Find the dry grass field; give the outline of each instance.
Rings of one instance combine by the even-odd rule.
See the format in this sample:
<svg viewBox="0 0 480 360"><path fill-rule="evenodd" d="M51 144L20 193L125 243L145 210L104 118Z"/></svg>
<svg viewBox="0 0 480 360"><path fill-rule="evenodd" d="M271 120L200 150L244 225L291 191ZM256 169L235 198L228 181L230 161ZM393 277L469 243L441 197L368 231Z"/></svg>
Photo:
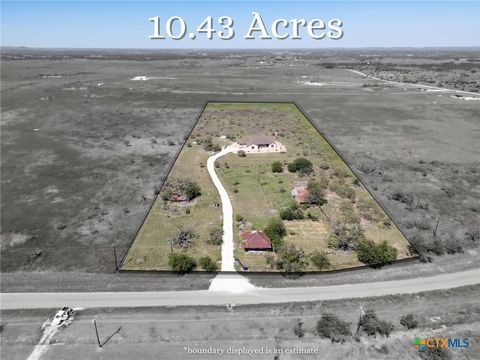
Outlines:
<svg viewBox="0 0 480 360"><path fill-rule="evenodd" d="M468 101L448 91L428 91L421 83L477 92L480 65L477 49L377 49L219 52L177 51L136 51L79 49L73 50L2 48L1 85L1 168L2 195L1 200L1 281L3 291L29 290L101 289L107 286L117 289L146 288L157 289L200 286L195 276L156 279L145 275L136 283L129 274L115 274L113 245L119 258L124 254L178 151L207 101L295 101L336 147L356 172L366 188L371 191L429 263L410 263L399 266L350 272L348 278L334 273L314 275L292 281L278 275L258 280L263 286L294 286L409 277L418 272L429 274L468 268L478 263L480 210L478 137L480 110L479 101ZM395 85L362 77L347 70L358 70L378 77L408 83ZM150 77L149 81L131 81L140 74ZM437 237L432 235L439 219Z"/></svg>

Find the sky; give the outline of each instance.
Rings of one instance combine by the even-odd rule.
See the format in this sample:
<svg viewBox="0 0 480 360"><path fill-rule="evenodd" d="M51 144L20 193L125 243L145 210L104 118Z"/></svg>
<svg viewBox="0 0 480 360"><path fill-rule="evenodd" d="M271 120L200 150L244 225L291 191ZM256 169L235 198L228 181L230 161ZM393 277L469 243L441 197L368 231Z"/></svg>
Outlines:
<svg viewBox="0 0 480 360"><path fill-rule="evenodd" d="M149 48L153 49L182 48L188 49L193 48L237 49L248 48L307 48L318 49L332 47L352 48L365 47L449 47L480 46L480 1L329 1L279 1L100 1L1 1L1 46L14 46L64 48ZM243 39L252 21L252 12L258 12L262 17L269 33L272 21L280 18L287 19L302 18L308 21L317 18L327 22L331 19L342 19L344 36L338 40L327 39L315 40L309 37L305 27L300 29L301 39L267 40L254 39L248 40ZM208 40L205 34L197 34L193 41L189 36L207 16L212 16L215 30L221 31L221 27L217 22L219 16L231 16L234 21L235 36L229 40L214 39ZM165 21L172 16L181 16L187 25L186 36L180 40L152 40L148 38L153 32L153 24L148 18L159 16L163 35L165 35ZM173 27L173 33L178 32L179 27L177 22ZM291 33L292 27L286 29Z"/></svg>

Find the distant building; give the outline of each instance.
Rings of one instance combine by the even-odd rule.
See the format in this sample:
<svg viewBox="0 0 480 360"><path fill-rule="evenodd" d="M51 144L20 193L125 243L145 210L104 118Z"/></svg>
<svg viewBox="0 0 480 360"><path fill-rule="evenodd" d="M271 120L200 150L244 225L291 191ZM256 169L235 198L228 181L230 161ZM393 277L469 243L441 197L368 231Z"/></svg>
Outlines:
<svg viewBox="0 0 480 360"><path fill-rule="evenodd" d="M137 76L133 78L130 80L137 81L147 81L149 78L146 76Z"/></svg>
<svg viewBox="0 0 480 360"><path fill-rule="evenodd" d="M242 244L246 252L247 251L272 251L272 243L270 239L264 232L256 230L242 232L241 237L244 239Z"/></svg>

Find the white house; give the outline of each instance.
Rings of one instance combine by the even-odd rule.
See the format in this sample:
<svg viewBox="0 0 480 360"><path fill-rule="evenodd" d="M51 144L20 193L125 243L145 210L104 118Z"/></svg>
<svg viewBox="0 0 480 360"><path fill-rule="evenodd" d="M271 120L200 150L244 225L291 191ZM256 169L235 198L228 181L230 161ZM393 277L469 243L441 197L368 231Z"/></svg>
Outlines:
<svg viewBox="0 0 480 360"><path fill-rule="evenodd" d="M242 150L246 153L257 153L280 152L286 152L285 146L281 143L268 136L259 136L241 140L232 144L231 147L235 152Z"/></svg>

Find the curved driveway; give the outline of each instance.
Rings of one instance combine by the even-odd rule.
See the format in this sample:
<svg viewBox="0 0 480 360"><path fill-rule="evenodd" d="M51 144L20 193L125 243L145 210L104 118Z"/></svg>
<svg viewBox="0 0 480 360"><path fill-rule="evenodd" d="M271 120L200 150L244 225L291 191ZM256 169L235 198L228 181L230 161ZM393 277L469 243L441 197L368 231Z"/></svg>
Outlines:
<svg viewBox="0 0 480 360"><path fill-rule="evenodd" d="M241 293L221 292L212 292L207 290L189 291L143 292L97 292L75 293L5 293L0 295L2 309L40 308L59 308L63 306L91 308L96 307L133 307L215 305L299 302L368 297L401 294L406 294L478 284L480 279L480 268L456 273L442 274L430 277L424 277L391 281L318 287L296 288L259 288ZM236 277L241 275L231 274Z"/></svg>
<svg viewBox="0 0 480 360"><path fill-rule="evenodd" d="M223 227L224 235L223 233L222 254L221 271L235 271L234 264L234 257L233 252L234 248L233 243L233 208L228 194L215 171L215 161L222 156L231 152L231 148L227 147L226 148L208 158L207 163L207 169L211 178L221 197L223 217Z"/></svg>

